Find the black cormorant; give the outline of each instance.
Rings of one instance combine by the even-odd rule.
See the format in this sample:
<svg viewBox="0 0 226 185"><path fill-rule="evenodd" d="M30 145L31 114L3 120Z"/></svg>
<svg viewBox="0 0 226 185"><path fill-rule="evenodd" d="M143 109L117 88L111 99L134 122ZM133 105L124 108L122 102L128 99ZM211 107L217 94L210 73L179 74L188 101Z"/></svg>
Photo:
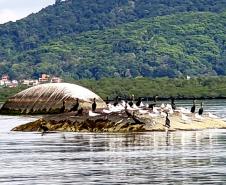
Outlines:
<svg viewBox="0 0 226 185"><path fill-rule="evenodd" d="M133 106L134 96L134 95L132 95L131 99L132 100L128 103L131 108Z"/></svg>
<svg viewBox="0 0 226 185"><path fill-rule="evenodd" d="M156 102L157 102L157 100L158 96L156 94L153 98L153 101Z"/></svg>
<svg viewBox="0 0 226 185"><path fill-rule="evenodd" d="M105 101L107 105L108 105L110 101L109 101L108 97L106 97L106 101Z"/></svg>
<svg viewBox="0 0 226 185"><path fill-rule="evenodd" d="M71 111L77 111L79 107L79 100L80 99L76 98L76 102L70 110Z"/></svg>
<svg viewBox="0 0 226 185"><path fill-rule="evenodd" d="M133 116L127 109L127 103L125 106L125 113L126 113L128 117L132 117Z"/></svg>
<svg viewBox="0 0 226 185"><path fill-rule="evenodd" d="M63 104L61 108L60 109L60 113L64 113L65 109L65 101L63 99Z"/></svg>
<svg viewBox="0 0 226 185"><path fill-rule="evenodd" d="M113 105L116 106L118 105L119 99L118 101L118 96L116 96L115 101Z"/></svg>
<svg viewBox="0 0 226 185"><path fill-rule="evenodd" d="M141 97L139 97L137 103L136 101L136 106L139 107L140 106L142 101Z"/></svg>
<svg viewBox="0 0 226 185"><path fill-rule="evenodd" d="M42 131L42 133L45 133L49 130L48 127L42 124L41 123L40 128Z"/></svg>
<svg viewBox="0 0 226 185"><path fill-rule="evenodd" d="M133 102L131 101L128 103L131 108L133 106Z"/></svg>
<svg viewBox="0 0 226 185"><path fill-rule="evenodd" d="M166 111L166 113L167 117L166 115L165 126L169 128L170 128L170 119L168 117L168 113Z"/></svg>
<svg viewBox="0 0 226 185"><path fill-rule="evenodd" d="M171 97L171 106L174 111L176 108L175 101L174 103L175 99L174 97Z"/></svg>
<svg viewBox="0 0 226 185"><path fill-rule="evenodd" d="M148 107L149 108L153 109L156 104L154 102L153 104L149 104Z"/></svg>
<svg viewBox="0 0 226 185"><path fill-rule="evenodd" d="M145 123L141 121L135 116L134 111L132 117L132 118L135 123L133 124L145 124Z"/></svg>
<svg viewBox="0 0 226 185"><path fill-rule="evenodd" d="M200 103L201 107L199 109L198 114L201 115L203 114L203 108L202 104L203 106L202 102Z"/></svg>
<svg viewBox="0 0 226 185"><path fill-rule="evenodd" d="M93 100L92 107L92 112L95 112L96 110L96 106L97 106L95 97Z"/></svg>
<svg viewBox="0 0 226 185"><path fill-rule="evenodd" d="M153 109L156 104L158 96L156 95L154 96L153 97L153 103L148 105L148 109L149 108Z"/></svg>
<svg viewBox="0 0 226 185"><path fill-rule="evenodd" d="M75 115L76 116L82 116L83 114L83 108L81 106L81 109L80 107Z"/></svg>
<svg viewBox="0 0 226 185"><path fill-rule="evenodd" d="M193 100L193 106L191 108L191 113L195 113L195 107L196 109L195 100Z"/></svg>

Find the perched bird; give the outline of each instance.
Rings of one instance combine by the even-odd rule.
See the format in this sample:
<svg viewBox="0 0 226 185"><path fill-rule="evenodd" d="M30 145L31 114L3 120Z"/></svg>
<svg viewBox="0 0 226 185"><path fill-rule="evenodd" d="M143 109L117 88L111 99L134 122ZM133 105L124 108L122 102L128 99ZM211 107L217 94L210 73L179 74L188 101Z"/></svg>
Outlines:
<svg viewBox="0 0 226 185"><path fill-rule="evenodd" d="M134 103L133 104L134 99L134 95L131 96L131 101L128 103L130 107L132 107Z"/></svg>
<svg viewBox="0 0 226 185"><path fill-rule="evenodd" d="M157 100L158 96L156 95L154 96L153 97L153 101L156 102L157 102Z"/></svg>
<svg viewBox="0 0 226 185"><path fill-rule="evenodd" d="M141 121L136 117L134 111L132 117L132 118L135 123L133 124L145 124L145 123Z"/></svg>
<svg viewBox="0 0 226 185"><path fill-rule="evenodd" d="M201 107L199 109L198 114L201 115L203 114L203 106L202 102L200 103Z"/></svg>
<svg viewBox="0 0 226 185"><path fill-rule="evenodd" d="M160 116L164 118L165 117L169 114L168 113L164 111L161 111L160 114Z"/></svg>
<svg viewBox="0 0 226 185"><path fill-rule="evenodd" d="M142 101L141 97L139 97L137 103L136 101L136 106L139 107L140 106Z"/></svg>
<svg viewBox="0 0 226 185"><path fill-rule="evenodd" d="M40 129L41 129L43 134L47 132L49 130L47 126L43 124L40 125Z"/></svg>
<svg viewBox="0 0 226 185"><path fill-rule="evenodd" d="M65 100L63 100L63 104L61 108L60 109L60 113L64 113L65 111Z"/></svg>
<svg viewBox="0 0 226 185"><path fill-rule="evenodd" d="M168 113L166 113L166 115L165 126L168 128L170 128L170 119L168 117Z"/></svg>
<svg viewBox="0 0 226 185"><path fill-rule="evenodd" d="M219 117L209 112L208 113L209 118L211 118L215 119L219 118Z"/></svg>
<svg viewBox="0 0 226 185"><path fill-rule="evenodd" d="M195 104L195 100L193 100L193 106L191 108L191 113L195 113L196 105Z"/></svg>
<svg viewBox="0 0 226 185"><path fill-rule="evenodd" d="M132 117L133 115L129 112L127 108L127 103L125 106L125 112L128 117Z"/></svg>
<svg viewBox="0 0 226 185"><path fill-rule="evenodd" d="M159 114L153 113L148 113L148 114L151 118L155 118L159 116Z"/></svg>
<svg viewBox="0 0 226 185"><path fill-rule="evenodd" d="M153 109L156 104L154 103L151 104L150 105L149 103L148 108Z"/></svg>
<svg viewBox="0 0 226 185"><path fill-rule="evenodd" d="M156 104L158 96L156 95L157 96L153 96L153 103L149 104L148 108L149 108L153 109Z"/></svg>
<svg viewBox="0 0 226 185"><path fill-rule="evenodd" d="M118 105L119 101L118 96L116 96L115 101L113 105L116 106Z"/></svg>
<svg viewBox="0 0 226 185"><path fill-rule="evenodd" d="M72 108L71 107L70 111L77 111L79 107L79 100L80 99L76 98L76 102Z"/></svg>
<svg viewBox="0 0 226 185"><path fill-rule="evenodd" d="M88 113L90 117L93 117L101 115L99 114L89 110L89 113Z"/></svg>
<svg viewBox="0 0 226 185"><path fill-rule="evenodd" d="M137 111L141 114L148 114L149 113L148 110L144 110L140 109Z"/></svg>
<svg viewBox="0 0 226 185"><path fill-rule="evenodd" d="M174 103L175 99L176 98L171 97L171 106L174 111L176 108L175 101Z"/></svg>
<svg viewBox="0 0 226 185"><path fill-rule="evenodd" d="M82 116L83 114L83 108L81 107L82 108L78 109L77 114L76 112L75 116Z"/></svg>
<svg viewBox="0 0 226 185"><path fill-rule="evenodd" d="M133 102L131 101L128 103L131 108L133 106Z"/></svg>
<svg viewBox="0 0 226 185"><path fill-rule="evenodd" d="M106 114L109 114L113 112L111 110L103 109L102 112Z"/></svg>
<svg viewBox="0 0 226 185"><path fill-rule="evenodd" d="M109 100L108 97L106 97L106 101L105 101L107 105L111 102Z"/></svg>
<svg viewBox="0 0 226 185"><path fill-rule="evenodd" d="M191 113L190 110L189 110L186 108L182 107L178 107L178 110L180 113L189 114Z"/></svg>
<svg viewBox="0 0 226 185"><path fill-rule="evenodd" d="M96 110L96 106L97 106L95 97L93 100L92 107L92 111L95 112Z"/></svg>
<svg viewBox="0 0 226 185"><path fill-rule="evenodd" d="M160 107L163 111L166 106L163 102Z"/></svg>
<svg viewBox="0 0 226 185"><path fill-rule="evenodd" d="M135 124L145 124L145 123L141 121L134 116L131 118L134 120Z"/></svg>

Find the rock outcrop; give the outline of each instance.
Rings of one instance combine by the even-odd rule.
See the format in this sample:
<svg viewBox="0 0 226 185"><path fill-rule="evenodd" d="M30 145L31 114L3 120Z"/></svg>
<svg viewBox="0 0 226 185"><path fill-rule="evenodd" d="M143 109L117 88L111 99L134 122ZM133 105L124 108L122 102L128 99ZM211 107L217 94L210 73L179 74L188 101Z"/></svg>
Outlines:
<svg viewBox="0 0 226 185"><path fill-rule="evenodd" d="M165 118L161 117L151 118L144 115L137 115L136 119L140 121L138 122L124 113L119 113L101 114L95 117L91 117L86 113L81 116L75 116L75 113L63 113L65 114L49 115L44 117L33 122L27 124L21 125L13 129L13 131L36 132L41 132L43 131L42 127L43 125L48 128L48 132L54 131L67 132L136 132L157 131L161 131L170 130L168 131L185 130L189 131L192 130L196 130L211 129L216 128L221 129L226 128L226 124L223 120L210 118L206 116L201 120L194 119L190 122L186 123L182 121L180 115L176 114L170 115L169 118L171 122L171 128L164 127L165 122Z"/></svg>

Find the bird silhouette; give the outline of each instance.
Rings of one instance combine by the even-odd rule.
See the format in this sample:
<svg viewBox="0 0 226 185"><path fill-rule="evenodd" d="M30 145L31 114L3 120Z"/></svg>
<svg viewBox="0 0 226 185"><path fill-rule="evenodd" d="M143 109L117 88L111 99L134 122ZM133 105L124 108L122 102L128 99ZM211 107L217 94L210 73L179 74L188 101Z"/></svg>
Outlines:
<svg viewBox="0 0 226 185"><path fill-rule="evenodd" d="M61 108L60 109L60 113L64 113L65 109L65 101L63 99L63 104Z"/></svg>
<svg viewBox="0 0 226 185"><path fill-rule="evenodd" d="M201 115L203 114L203 106L202 102L200 103L201 107L199 109L198 114Z"/></svg>
<svg viewBox="0 0 226 185"><path fill-rule="evenodd" d="M134 111L132 117L132 118L134 122L133 124L145 124L145 123L141 121L136 117Z"/></svg>
<svg viewBox="0 0 226 185"><path fill-rule="evenodd" d="M191 108L191 113L195 113L196 106L195 101L196 100L193 100L193 104Z"/></svg>
<svg viewBox="0 0 226 185"><path fill-rule="evenodd" d="M116 106L117 106L119 102L118 97L119 96L116 96L115 101L113 105Z"/></svg>
<svg viewBox="0 0 226 185"><path fill-rule="evenodd" d="M156 102L157 102L158 96L159 95L156 95L153 97L153 101Z"/></svg>
<svg viewBox="0 0 226 185"><path fill-rule="evenodd" d="M137 103L136 101L136 106L139 107L140 106L142 101L141 97L139 97Z"/></svg>
<svg viewBox="0 0 226 185"><path fill-rule="evenodd" d="M131 108L133 106L133 102L131 101L128 103Z"/></svg>
<svg viewBox="0 0 226 185"><path fill-rule="evenodd" d="M95 112L96 110L96 106L97 106L95 97L93 100L92 107L92 112Z"/></svg>
<svg viewBox="0 0 226 185"><path fill-rule="evenodd" d="M48 128L46 125L42 124L40 126L41 131L42 129L42 134L46 133L49 129Z"/></svg>
<svg viewBox="0 0 226 185"><path fill-rule="evenodd" d="M176 98L171 97L171 106L174 111L176 108L175 101L174 103L175 99Z"/></svg>
<svg viewBox="0 0 226 185"><path fill-rule="evenodd" d="M76 112L75 116L82 116L83 114L83 108L81 107L82 108L78 109L77 114Z"/></svg>
<svg viewBox="0 0 226 185"><path fill-rule="evenodd" d="M151 104L150 105L149 103L148 108L153 109L156 104L154 103Z"/></svg>
<svg viewBox="0 0 226 185"><path fill-rule="evenodd" d="M165 126L168 128L170 128L170 119L168 117L168 113L166 112Z"/></svg>
<svg viewBox="0 0 226 185"><path fill-rule="evenodd" d="M153 109L156 104L158 96L156 95L154 96L153 97L153 103L149 104L148 108L149 108Z"/></svg>
<svg viewBox="0 0 226 185"><path fill-rule="evenodd" d="M131 101L128 102L130 103L128 103L130 107L132 107L134 103L133 104L134 99L134 95L131 96Z"/></svg>
<svg viewBox="0 0 226 185"><path fill-rule="evenodd" d="M110 102L108 97L106 97L105 103L108 105Z"/></svg>
<svg viewBox="0 0 226 185"><path fill-rule="evenodd" d="M77 111L79 107L79 100L80 99L76 98L76 102L70 110L71 111Z"/></svg>
<svg viewBox="0 0 226 185"><path fill-rule="evenodd" d="M129 112L127 108L127 103L125 107L125 112L128 117L132 117L133 115Z"/></svg>

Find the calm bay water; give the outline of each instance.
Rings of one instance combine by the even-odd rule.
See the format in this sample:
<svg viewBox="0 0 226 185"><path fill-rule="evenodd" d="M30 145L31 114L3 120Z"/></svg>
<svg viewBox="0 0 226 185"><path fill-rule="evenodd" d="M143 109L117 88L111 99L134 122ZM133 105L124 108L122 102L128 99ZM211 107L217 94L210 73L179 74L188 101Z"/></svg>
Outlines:
<svg viewBox="0 0 226 185"><path fill-rule="evenodd" d="M22 117L0 116L0 184L7 184L11 185L18 184L222 184L226 183L226 130L212 130L185 132L167 132L118 134L69 133L59 133L47 134L43 136L39 133L31 133L11 132L10 130L17 125L36 119L32 117ZM226 101L218 100L204 101L204 106L205 110L214 113L222 118L226 118ZM190 101L185 102L175 102L186 107L190 107Z"/></svg>

